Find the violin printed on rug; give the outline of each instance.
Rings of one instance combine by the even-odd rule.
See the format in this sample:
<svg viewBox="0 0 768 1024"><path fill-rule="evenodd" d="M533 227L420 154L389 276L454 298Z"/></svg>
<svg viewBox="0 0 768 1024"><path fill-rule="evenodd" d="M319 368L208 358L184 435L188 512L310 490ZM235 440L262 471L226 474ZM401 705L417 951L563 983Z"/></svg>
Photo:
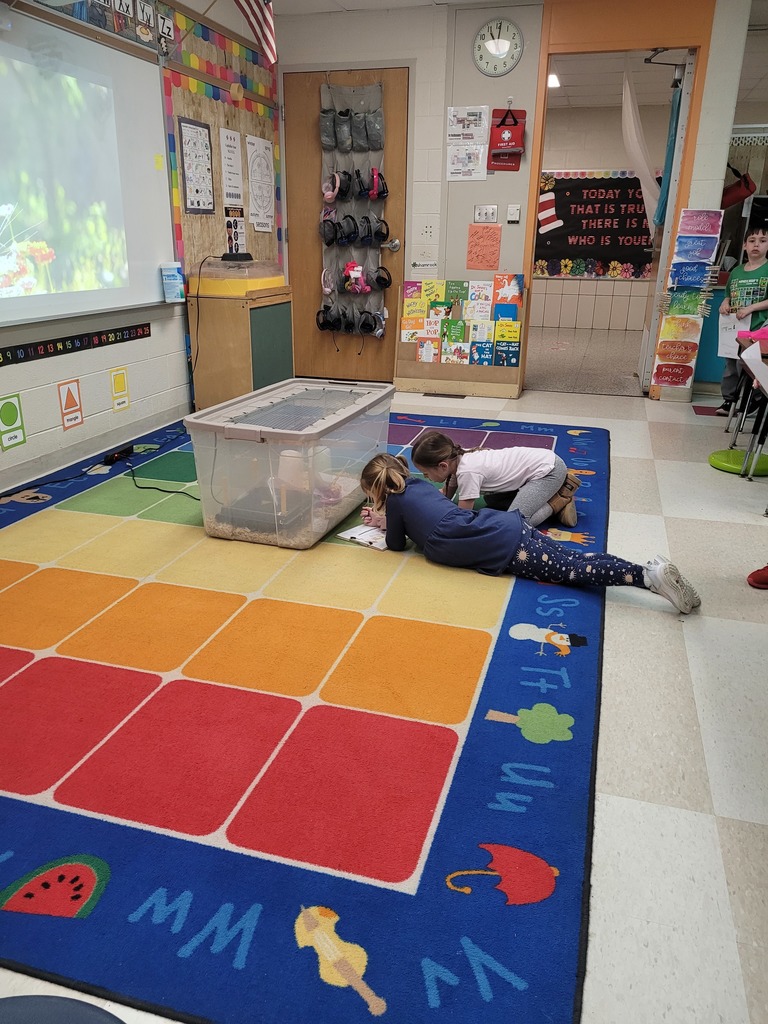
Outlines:
<svg viewBox="0 0 768 1024"><path fill-rule="evenodd" d="M430 565L419 553L372 550L336 537L352 518L307 552L206 537L197 501L194 462L190 440L168 430L135 446L135 482L120 463L68 482L32 482L0 511L0 964L180 1020L224 1024L346 1024L376 1017L397 1024L530 1024L578 1021L584 972L603 594ZM555 538L586 551L603 548L607 526L608 434L602 429L393 414L388 450L406 454L422 430L437 427L465 447L525 444L553 448L583 480L576 496L580 525L571 531L548 524Z"/></svg>

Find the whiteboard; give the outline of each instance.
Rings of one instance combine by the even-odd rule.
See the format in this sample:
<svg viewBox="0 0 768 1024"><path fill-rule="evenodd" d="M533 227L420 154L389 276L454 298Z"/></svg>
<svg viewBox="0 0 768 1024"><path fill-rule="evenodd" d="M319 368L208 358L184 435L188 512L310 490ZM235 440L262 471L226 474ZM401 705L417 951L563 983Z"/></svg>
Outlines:
<svg viewBox="0 0 768 1024"><path fill-rule="evenodd" d="M10 10L11 29L0 33L0 137L3 151L0 163L0 326L147 305L164 301L159 264L174 259L171 201L166 155L161 76L159 65Z"/></svg>

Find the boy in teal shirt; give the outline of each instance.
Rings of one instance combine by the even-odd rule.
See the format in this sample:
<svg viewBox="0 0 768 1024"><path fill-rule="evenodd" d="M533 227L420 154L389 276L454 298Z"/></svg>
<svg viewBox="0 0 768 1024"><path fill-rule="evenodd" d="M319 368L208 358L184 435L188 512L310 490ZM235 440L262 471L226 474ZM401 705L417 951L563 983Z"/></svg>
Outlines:
<svg viewBox="0 0 768 1024"><path fill-rule="evenodd" d="M742 329L757 330L768 320L768 227L750 227L743 246L747 259L731 271L726 286L726 296L719 310L721 316L734 312L738 320L750 319ZM736 399L741 371L738 359L727 358L721 384L723 403L715 412L719 415L728 416L732 405Z"/></svg>

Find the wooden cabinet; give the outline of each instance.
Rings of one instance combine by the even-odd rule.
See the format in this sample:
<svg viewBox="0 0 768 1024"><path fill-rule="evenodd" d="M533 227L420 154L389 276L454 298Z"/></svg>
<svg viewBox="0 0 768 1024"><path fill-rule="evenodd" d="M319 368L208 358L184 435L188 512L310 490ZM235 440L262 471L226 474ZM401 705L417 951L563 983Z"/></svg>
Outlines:
<svg viewBox="0 0 768 1024"><path fill-rule="evenodd" d="M294 376L291 300L291 290L288 286L248 294L244 297L192 296L188 297L188 308L194 388L195 409L200 410Z"/></svg>

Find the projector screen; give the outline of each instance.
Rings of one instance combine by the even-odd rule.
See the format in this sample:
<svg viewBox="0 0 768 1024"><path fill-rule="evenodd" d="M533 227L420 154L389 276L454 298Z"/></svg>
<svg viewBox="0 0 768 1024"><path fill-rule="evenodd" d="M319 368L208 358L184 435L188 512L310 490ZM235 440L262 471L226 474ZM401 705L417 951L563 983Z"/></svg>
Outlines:
<svg viewBox="0 0 768 1024"><path fill-rule="evenodd" d="M169 187L166 167L160 71L154 64L11 11L11 28L0 32L0 326L150 304L164 301L159 264L174 259Z"/></svg>

